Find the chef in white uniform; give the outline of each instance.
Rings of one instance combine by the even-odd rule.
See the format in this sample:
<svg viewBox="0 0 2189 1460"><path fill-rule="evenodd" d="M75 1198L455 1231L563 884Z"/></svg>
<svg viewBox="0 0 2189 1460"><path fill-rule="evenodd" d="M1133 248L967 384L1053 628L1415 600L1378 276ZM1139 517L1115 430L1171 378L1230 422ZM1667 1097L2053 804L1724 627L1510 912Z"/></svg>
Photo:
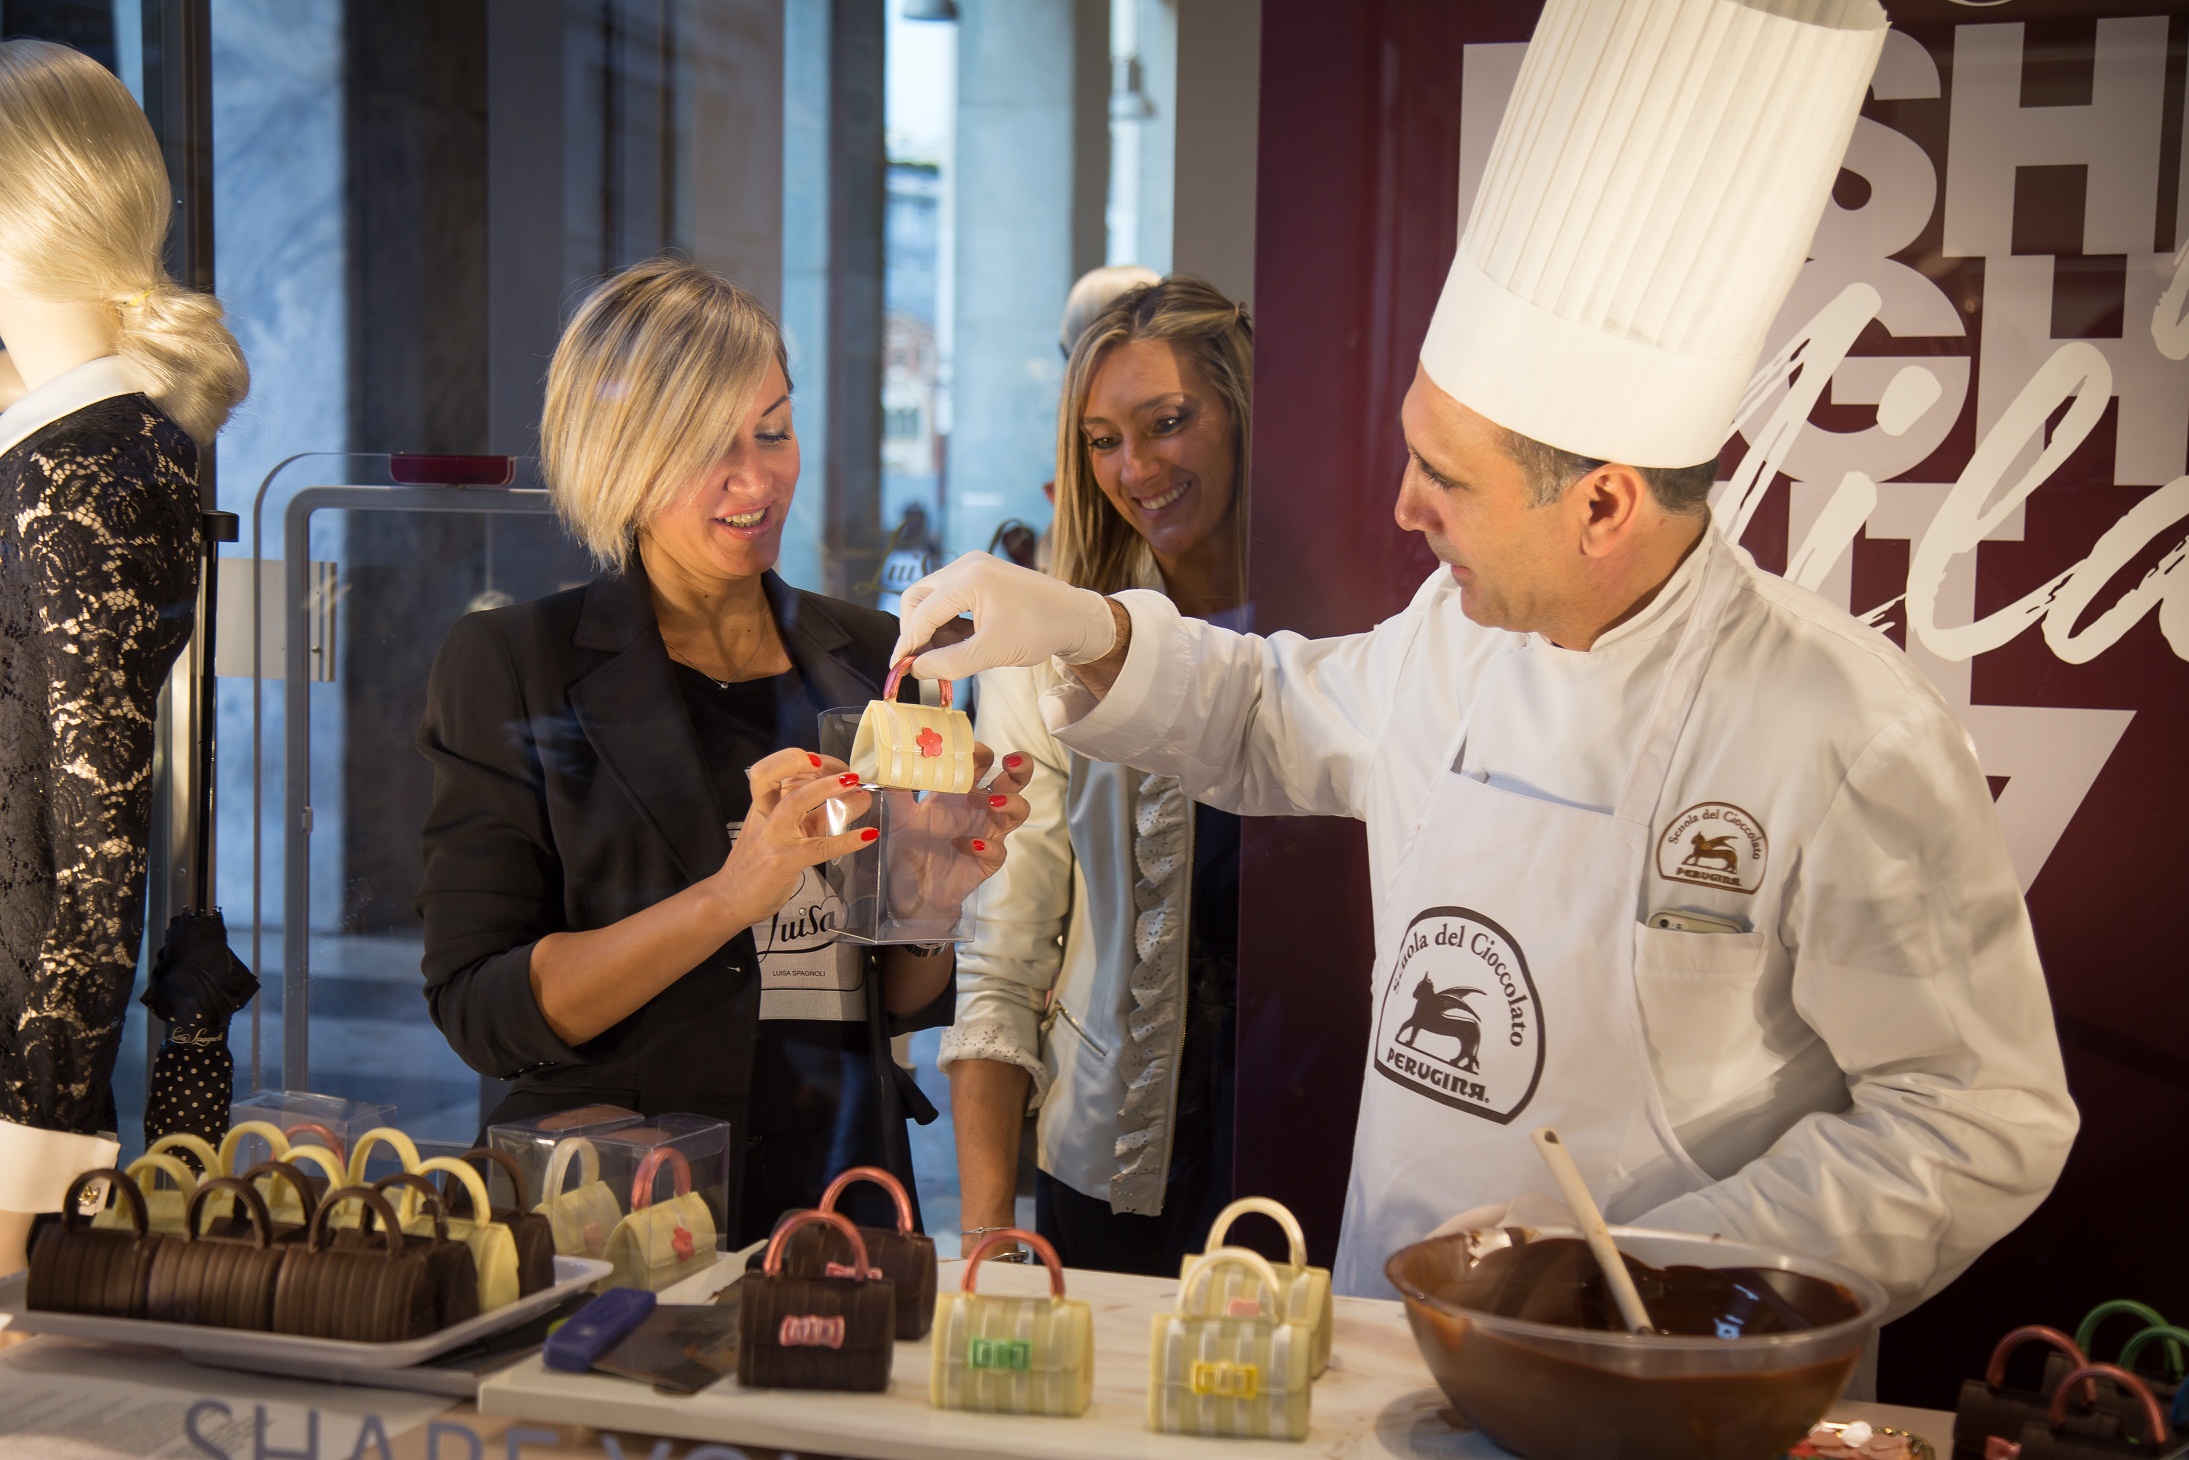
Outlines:
<svg viewBox="0 0 2189 1460"><path fill-rule="evenodd" d="M2076 1129L2033 935L1982 772L1954 715L1888 639L1757 566L1713 529L1704 497L1767 328L1803 259L1884 38L1877 0L1550 0L1531 45L1401 415L1411 457L1395 510L1443 562L1403 612L1366 633L1333 639L1240 635L1183 617L1158 593L1103 598L973 554L906 594L902 651L970 612L972 638L922 655L914 672L935 677L1054 658L1072 669L1043 710L1060 739L1082 754L1181 777L1187 795L1240 813L1353 815L1368 826L1377 938L1372 1035L1336 1276L1339 1292L1386 1296L1385 1259L1456 1214L1550 1187L1526 1133L1556 1126L1612 1220L1728 1235L1836 1259L1879 1280L1901 1313L1948 1282L2049 1192Z"/></svg>

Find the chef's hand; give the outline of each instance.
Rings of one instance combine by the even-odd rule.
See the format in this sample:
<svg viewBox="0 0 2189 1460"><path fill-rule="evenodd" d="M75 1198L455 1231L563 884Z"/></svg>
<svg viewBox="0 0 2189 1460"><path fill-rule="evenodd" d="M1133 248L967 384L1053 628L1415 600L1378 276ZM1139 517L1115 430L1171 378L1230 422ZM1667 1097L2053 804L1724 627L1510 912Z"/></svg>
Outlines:
<svg viewBox="0 0 2189 1460"><path fill-rule="evenodd" d="M893 664L920 650L911 672L921 679L963 678L988 668L1038 665L1055 656L1072 665L1098 660L1110 652L1118 637L1117 615L1106 597L980 552L969 552L908 588L900 601L900 636L889 657ZM963 613L972 615L972 634L946 647L930 647L942 630Z"/></svg>
<svg viewBox="0 0 2189 1460"><path fill-rule="evenodd" d="M840 799L852 820L865 813L868 794L857 789L858 779L842 761L797 749L784 749L760 760L747 771L752 804L724 866L711 879L743 929L764 921L789 902L807 868L859 850L880 835L873 827L828 835L825 806Z"/></svg>
<svg viewBox="0 0 2189 1460"><path fill-rule="evenodd" d="M1427 1235L1434 1237L1467 1230L1486 1230L1508 1227L1578 1229L1578 1222L1571 1210L1559 1198L1536 1192L1527 1192L1509 1202L1479 1206L1462 1212L1442 1223Z"/></svg>

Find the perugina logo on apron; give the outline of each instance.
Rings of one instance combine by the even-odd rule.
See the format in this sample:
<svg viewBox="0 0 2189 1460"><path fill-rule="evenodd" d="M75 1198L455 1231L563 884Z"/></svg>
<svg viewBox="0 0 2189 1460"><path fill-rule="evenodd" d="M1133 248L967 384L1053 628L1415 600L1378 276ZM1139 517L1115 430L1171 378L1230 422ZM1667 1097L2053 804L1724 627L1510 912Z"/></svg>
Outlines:
<svg viewBox="0 0 2189 1460"><path fill-rule="evenodd" d="M1544 1065L1542 1010L1523 953L1504 928L1469 908L1439 907L1421 912L1408 927L1392 970L1380 994L1374 1066L1384 1076L1431 1099L1500 1124L1509 1123L1533 1098Z"/></svg>

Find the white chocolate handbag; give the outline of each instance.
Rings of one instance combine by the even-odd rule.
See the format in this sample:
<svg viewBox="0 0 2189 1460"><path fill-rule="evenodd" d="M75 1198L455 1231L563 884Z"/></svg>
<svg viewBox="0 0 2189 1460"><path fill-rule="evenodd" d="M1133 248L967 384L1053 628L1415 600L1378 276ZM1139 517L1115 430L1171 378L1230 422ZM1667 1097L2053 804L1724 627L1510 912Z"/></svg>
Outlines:
<svg viewBox="0 0 2189 1460"><path fill-rule="evenodd" d="M601 1180L599 1154L592 1142L581 1137L567 1137L555 1144L541 1190L544 1199L533 1209L550 1220L557 1254L601 1259L609 1237L624 1215L612 1190ZM563 1189L573 1159L579 1164L579 1186L567 1192Z"/></svg>
<svg viewBox="0 0 2189 1460"><path fill-rule="evenodd" d="M1069 1417L1082 1415L1091 1403L1094 1353L1091 1305L1065 1297L1064 1271L1052 1246L1036 1234L1013 1229L990 1233L968 1257L960 1290L938 1294L934 1313L930 1387L931 1404L936 1408ZM1050 1272L1049 1297L984 1294L975 1291L976 1274L982 1261L997 1250L1021 1243L1033 1250Z"/></svg>
<svg viewBox="0 0 2189 1460"><path fill-rule="evenodd" d="M145 1202L148 1230L159 1233L183 1234L188 1200L200 1181L181 1160L171 1155L149 1151L129 1164L125 1174L138 1183ZM98 1212L90 1224L95 1228L133 1228L134 1216L120 1200ZM165 1175L173 1184L172 1189L158 1186L158 1175Z"/></svg>
<svg viewBox="0 0 2189 1460"><path fill-rule="evenodd" d="M667 1145L650 1150L634 1173L630 1211L611 1232L603 1254L615 1269L607 1285L641 1288L657 1293L716 1261L717 1228L704 1198L692 1191L690 1163L681 1151ZM656 1204L654 1197L655 1181L665 1167L672 1172L674 1194L668 1202Z"/></svg>
<svg viewBox="0 0 2189 1460"><path fill-rule="evenodd" d="M1182 1280L1177 1312L1153 1318L1147 1426L1157 1432L1217 1437L1304 1440L1308 1432L1311 1402L1310 1329L1275 1317L1266 1296L1280 1290L1279 1276L1262 1256L1243 1248L1218 1248L1194 1260ZM1260 1295L1219 1298L1217 1278L1227 1267L1249 1268Z"/></svg>
<svg viewBox="0 0 2189 1460"><path fill-rule="evenodd" d="M862 781L894 789L964 793L972 789L975 778L973 725L968 714L952 709L949 680L940 681L942 707L899 703L893 697L900 674L893 670L882 698L869 702L857 729L849 765Z"/></svg>
<svg viewBox="0 0 2189 1460"><path fill-rule="evenodd" d="M1218 1214L1206 1238L1206 1248L1212 1251L1222 1246L1236 1218L1253 1212L1271 1217L1282 1227L1289 1244L1289 1262L1270 1264L1279 1284L1273 1311L1281 1320L1311 1328L1310 1373L1319 1378L1328 1367L1332 1341L1333 1313L1330 1270L1308 1265L1304 1234L1295 1217L1282 1204L1265 1197L1245 1197L1232 1202ZM1251 1289L1255 1277L1246 1267L1228 1266L1211 1279L1220 1286L1214 1300L1227 1303L1233 1296L1257 1296ZM1181 1272L1189 1271L1200 1255L1185 1257Z"/></svg>
<svg viewBox="0 0 2189 1460"><path fill-rule="evenodd" d="M455 1176L470 1198L469 1218L445 1217L447 1236L465 1242L472 1254L479 1283L479 1312L486 1313L515 1302L520 1295L518 1255L514 1235L506 1224L491 1219L488 1191L478 1172L469 1163L444 1156L416 1163L417 1175L442 1172ZM415 1214L403 1220L404 1231L411 1236L435 1234L435 1214L414 1202ZM452 1209L452 1204L443 1202L444 1211Z"/></svg>

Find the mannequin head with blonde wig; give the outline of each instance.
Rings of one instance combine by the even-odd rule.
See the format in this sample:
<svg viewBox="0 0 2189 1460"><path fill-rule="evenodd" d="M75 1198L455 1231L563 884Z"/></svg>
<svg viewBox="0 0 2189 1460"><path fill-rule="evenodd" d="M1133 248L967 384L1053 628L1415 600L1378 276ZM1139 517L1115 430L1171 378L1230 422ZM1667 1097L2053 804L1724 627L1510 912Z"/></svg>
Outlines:
<svg viewBox="0 0 2189 1460"><path fill-rule="evenodd" d="M21 39L0 44L0 297L61 306L98 305L112 314L112 350L133 368L150 398L199 443L210 442L249 388L248 367L214 297L181 287L165 270L161 255L172 207L168 178L156 137L141 109L119 79L78 51L53 43Z"/></svg>

